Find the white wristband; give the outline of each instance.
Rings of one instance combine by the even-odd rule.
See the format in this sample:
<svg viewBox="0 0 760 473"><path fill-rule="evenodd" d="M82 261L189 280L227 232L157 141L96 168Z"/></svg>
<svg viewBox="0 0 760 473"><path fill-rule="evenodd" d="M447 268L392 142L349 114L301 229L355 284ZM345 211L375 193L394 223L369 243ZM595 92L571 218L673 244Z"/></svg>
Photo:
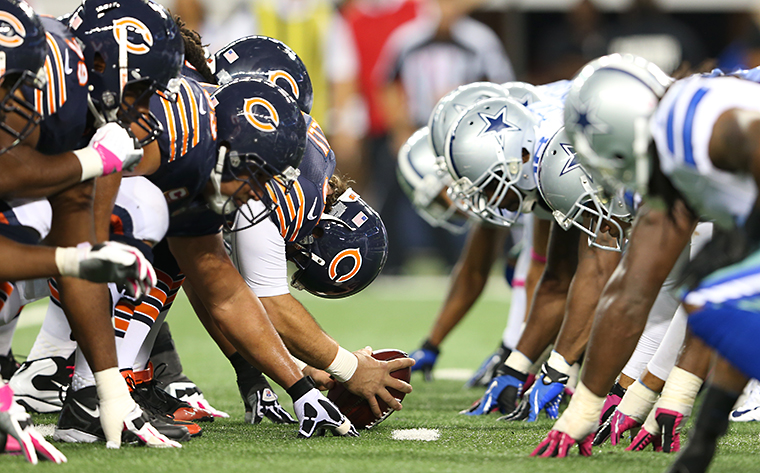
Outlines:
<svg viewBox="0 0 760 473"><path fill-rule="evenodd" d="M591 433L595 431L598 426L598 420L601 413L605 398L594 394L581 382L579 382L576 390L566 410L555 424L553 429L567 434L572 438L578 441L582 440Z"/></svg>
<svg viewBox="0 0 760 473"><path fill-rule="evenodd" d="M103 160L99 153L89 146L81 149L72 151L79 159L82 170L82 173L80 179L80 183L90 179L101 176L103 173Z"/></svg>
<svg viewBox="0 0 760 473"><path fill-rule="evenodd" d="M334 360L325 370L328 373L334 377L339 382L344 383L351 379L358 366L358 358L352 353L342 347L339 347L338 352Z"/></svg>
<svg viewBox="0 0 760 473"><path fill-rule="evenodd" d="M553 350L552 350L547 363L551 368L565 375L569 375L571 367L572 367L561 354Z"/></svg>
<svg viewBox="0 0 760 473"><path fill-rule="evenodd" d="M79 267L78 248L72 247L67 248L61 247L57 247L55 253L55 262L61 276L68 277L79 277Z"/></svg>
<svg viewBox="0 0 760 473"><path fill-rule="evenodd" d="M508 357L504 364L513 369L521 373L525 373L527 374L529 370L533 363L534 362L517 350L513 350Z"/></svg>

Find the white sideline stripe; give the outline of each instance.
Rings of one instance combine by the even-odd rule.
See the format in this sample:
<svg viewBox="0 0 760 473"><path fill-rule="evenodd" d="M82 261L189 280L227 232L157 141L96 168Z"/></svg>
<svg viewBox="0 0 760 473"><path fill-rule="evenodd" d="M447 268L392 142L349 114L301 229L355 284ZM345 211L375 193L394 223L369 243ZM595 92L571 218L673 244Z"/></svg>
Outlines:
<svg viewBox="0 0 760 473"><path fill-rule="evenodd" d="M435 429L401 429L401 430L392 430L392 439L397 440L407 440L430 441L438 440L440 436L439 430Z"/></svg>
<svg viewBox="0 0 760 473"><path fill-rule="evenodd" d="M42 304L41 301L25 306L19 317L17 327L21 328L22 327L36 326L41 325L45 317L47 309L47 297Z"/></svg>
<svg viewBox="0 0 760 473"><path fill-rule="evenodd" d="M35 424L34 427L38 433L47 438L52 437L55 431L56 425L54 424Z"/></svg>
<svg viewBox="0 0 760 473"><path fill-rule="evenodd" d="M461 381L467 381L473 376L474 372L473 370L464 368L445 368L441 369L437 369L433 371L433 375L434 379L446 380Z"/></svg>

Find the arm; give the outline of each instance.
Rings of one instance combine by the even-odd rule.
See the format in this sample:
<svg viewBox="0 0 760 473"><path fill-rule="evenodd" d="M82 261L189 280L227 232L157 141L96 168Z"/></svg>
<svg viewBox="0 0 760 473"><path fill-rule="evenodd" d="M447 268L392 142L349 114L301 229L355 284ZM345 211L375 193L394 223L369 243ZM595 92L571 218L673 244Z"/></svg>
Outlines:
<svg viewBox="0 0 760 473"><path fill-rule="evenodd" d="M232 264L224 249L221 234L199 237L169 237L170 248L180 267L200 299L223 334L244 358L271 377L276 382L285 388L289 388L301 378L302 374L290 357L288 352L269 319L260 301L245 283Z"/></svg>
<svg viewBox="0 0 760 473"><path fill-rule="evenodd" d="M646 323L648 315L660 289L683 249L689 243L696 221L694 217L682 202L678 200L670 216L666 211L645 206L641 208L634 223L627 250L603 292L596 310L582 375L582 383L594 394L601 397L606 395L633 351Z"/></svg>

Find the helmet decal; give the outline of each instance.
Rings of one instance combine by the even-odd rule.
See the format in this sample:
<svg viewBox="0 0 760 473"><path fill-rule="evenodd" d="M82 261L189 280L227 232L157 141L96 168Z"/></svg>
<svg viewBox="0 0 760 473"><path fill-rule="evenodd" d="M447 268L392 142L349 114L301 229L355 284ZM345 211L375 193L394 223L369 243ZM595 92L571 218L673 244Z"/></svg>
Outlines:
<svg viewBox="0 0 760 473"><path fill-rule="evenodd" d="M268 101L259 97L245 99L243 110L246 119L251 125L260 130L266 132L271 132L276 130L276 128L279 124L279 116L277 111L273 105ZM263 107L269 113L265 116L268 121L263 121L259 119L253 110L256 105Z"/></svg>
<svg viewBox="0 0 760 473"><path fill-rule="evenodd" d="M296 81L291 74L283 70L273 70L268 72L268 80L276 85L278 79L282 79L286 81L289 85L291 89L293 96L297 99L300 97L300 93L298 85Z"/></svg>
<svg viewBox="0 0 760 473"><path fill-rule="evenodd" d="M502 131L521 131L521 128L514 124L507 121L507 107L505 106L500 109L496 115L492 115L485 113L479 112L478 115L484 122L487 126L479 133L479 137L487 134L492 133L496 134L497 139L501 142L502 135Z"/></svg>
<svg viewBox="0 0 760 473"><path fill-rule="evenodd" d="M129 53L139 55L148 53L153 45L153 36L149 28L143 23L135 18L129 17L124 17L114 21L114 26L113 30L115 39L119 44L122 40L122 32L126 33L126 48Z"/></svg>
<svg viewBox="0 0 760 473"><path fill-rule="evenodd" d="M26 34L26 30L21 21L9 12L0 11L0 46L10 48L14 48L23 44Z"/></svg>
<svg viewBox="0 0 760 473"><path fill-rule="evenodd" d="M361 268L362 264L362 258L358 248L350 248L339 252L330 263L328 270L328 274L331 279L339 283L345 282L349 280L357 274ZM337 267L340 262L347 258L353 258L354 262L354 266L349 272L342 276L338 277L337 271Z"/></svg>
<svg viewBox="0 0 760 473"><path fill-rule="evenodd" d="M572 145L568 143L559 143L559 145L571 159L567 160L562 169L560 173L560 176L564 175L581 166L576 154Z"/></svg>

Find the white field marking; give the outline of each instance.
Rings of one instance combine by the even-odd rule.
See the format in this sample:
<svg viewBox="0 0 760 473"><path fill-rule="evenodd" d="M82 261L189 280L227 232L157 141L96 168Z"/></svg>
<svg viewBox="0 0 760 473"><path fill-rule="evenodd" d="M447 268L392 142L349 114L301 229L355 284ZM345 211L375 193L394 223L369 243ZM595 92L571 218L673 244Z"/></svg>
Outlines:
<svg viewBox="0 0 760 473"><path fill-rule="evenodd" d="M461 381L467 381L473 376L474 372L473 370L464 368L445 368L441 369L434 369L433 374L434 379L446 380Z"/></svg>
<svg viewBox="0 0 760 473"><path fill-rule="evenodd" d="M42 435L47 438L52 437L54 433L56 428L56 424L35 424L34 427L38 433Z"/></svg>
<svg viewBox="0 0 760 473"><path fill-rule="evenodd" d="M36 326L41 325L45 317L48 305L48 299L46 298L40 301L37 301L24 307L24 308L19 316L18 327Z"/></svg>
<svg viewBox="0 0 760 473"><path fill-rule="evenodd" d="M435 441L439 439L440 433L438 429L402 429L398 430L393 430L391 435L393 440L407 440L430 441Z"/></svg>

